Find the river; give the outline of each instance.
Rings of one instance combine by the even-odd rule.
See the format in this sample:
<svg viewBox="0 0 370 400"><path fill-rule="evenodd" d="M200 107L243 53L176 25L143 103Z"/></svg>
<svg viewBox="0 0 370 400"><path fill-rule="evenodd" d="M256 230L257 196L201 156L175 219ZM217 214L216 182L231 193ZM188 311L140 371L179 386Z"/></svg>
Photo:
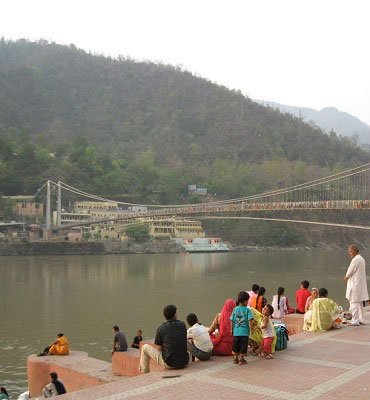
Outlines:
<svg viewBox="0 0 370 400"><path fill-rule="evenodd" d="M164 305L172 303L178 306L178 318L184 321L188 313L195 312L203 324L207 325L220 310L226 298L235 298L239 290L249 290L254 282L266 287L269 301L279 285L283 286L291 305L294 306L294 293L302 280L307 279L312 286L328 288L330 297L346 308L344 275L350 261L345 249L341 251L311 251L202 254L187 254L76 256L0 257L0 297L1 313L0 336L0 385L7 387L14 398L27 388L26 359L29 354L38 353L55 338L57 333L62 332L68 337L73 349L86 351L93 357L109 360L112 340L112 326L117 324L124 332L130 343L138 328L142 329L145 340L154 337L156 328L163 320L162 311ZM370 262L370 250L361 252Z"/></svg>

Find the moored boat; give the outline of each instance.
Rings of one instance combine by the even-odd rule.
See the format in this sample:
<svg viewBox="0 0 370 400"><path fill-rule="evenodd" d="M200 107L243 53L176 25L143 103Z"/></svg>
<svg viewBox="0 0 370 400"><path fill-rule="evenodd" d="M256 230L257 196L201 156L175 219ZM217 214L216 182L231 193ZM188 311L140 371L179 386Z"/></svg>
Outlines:
<svg viewBox="0 0 370 400"><path fill-rule="evenodd" d="M193 253L219 252L228 252L229 250L227 244L223 242L220 238L191 238L189 239L182 239L182 245L186 252Z"/></svg>

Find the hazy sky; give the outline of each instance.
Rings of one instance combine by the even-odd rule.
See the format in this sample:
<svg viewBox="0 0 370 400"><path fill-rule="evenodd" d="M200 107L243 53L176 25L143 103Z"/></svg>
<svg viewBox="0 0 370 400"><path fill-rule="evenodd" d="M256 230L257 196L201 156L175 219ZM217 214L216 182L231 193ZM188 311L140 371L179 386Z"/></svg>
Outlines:
<svg viewBox="0 0 370 400"><path fill-rule="evenodd" d="M196 0L119 0L90 1L80 0L1 0L0 34L7 39L25 38L35 40L42 38L62 44L74 44L80 48L97 53L115 56L121 55L140 60L159 61L182 67L198 75L231 88L239 89L251 98L268 100L290 105L311 107L316 109L331 106L350 113L370 124L370 29L369 16L370 2L366 0L244 0L238 1Z"/></svg>

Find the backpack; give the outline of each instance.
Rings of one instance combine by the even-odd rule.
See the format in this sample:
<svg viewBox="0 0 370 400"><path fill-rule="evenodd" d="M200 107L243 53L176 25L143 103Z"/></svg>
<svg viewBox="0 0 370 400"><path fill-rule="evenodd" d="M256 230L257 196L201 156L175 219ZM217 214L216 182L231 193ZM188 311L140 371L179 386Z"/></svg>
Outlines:
<svg viewBox="0 0 370 400"><path fill-rule="evenodd" d="M277 339L275 349L276 350L282 350L286 348L287 348L287 342L289 339L288 333L289 335L289 333L285 326L281 325L274 326L277 337Z"/></svg>

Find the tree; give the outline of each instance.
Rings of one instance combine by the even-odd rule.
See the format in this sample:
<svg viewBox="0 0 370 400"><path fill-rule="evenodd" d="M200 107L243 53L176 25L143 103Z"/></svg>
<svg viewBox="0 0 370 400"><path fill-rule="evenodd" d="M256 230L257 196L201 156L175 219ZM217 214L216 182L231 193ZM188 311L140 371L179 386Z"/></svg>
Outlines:
<svg viewBox="0 0 370 400"><path fill-rule="evenodd" d="M149 228L148 226L144 224L139 224L141 225L133 225L126 228L125 232L129 239L130 239L137 242L143 242L149 239L150 237L149 232Z"/></svg>

